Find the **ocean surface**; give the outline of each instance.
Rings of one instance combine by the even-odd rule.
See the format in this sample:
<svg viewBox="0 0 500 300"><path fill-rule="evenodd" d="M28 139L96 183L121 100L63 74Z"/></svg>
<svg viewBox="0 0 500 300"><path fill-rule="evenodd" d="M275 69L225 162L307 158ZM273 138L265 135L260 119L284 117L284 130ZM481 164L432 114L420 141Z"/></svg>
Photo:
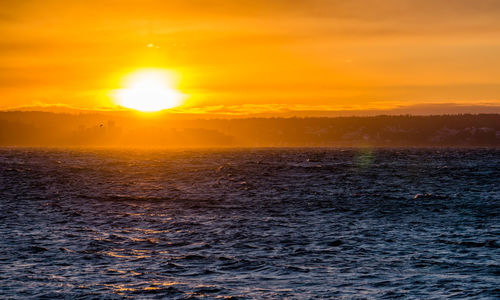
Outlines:
<svg viewBox="0 0 500 300"><path fill-rule="evenodd" d="M500 149L272 149L212 150L76 150L20 148L0 148L0 299L77 299L152 299L218 298L257 299L391 298L440 299L446 297L475 299L500 299Z"/></svg>

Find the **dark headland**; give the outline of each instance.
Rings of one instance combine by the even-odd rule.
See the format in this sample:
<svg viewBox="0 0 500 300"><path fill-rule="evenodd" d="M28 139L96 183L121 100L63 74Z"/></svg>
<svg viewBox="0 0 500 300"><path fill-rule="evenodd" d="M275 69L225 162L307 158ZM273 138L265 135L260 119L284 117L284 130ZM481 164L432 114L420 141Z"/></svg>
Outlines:
<svg viewBox="0 0 500 300"><path fill-rule="evenodd" d="M388 115L364 117L247 118L229 119L184 119L161 116L147 116L136 114L84 113L80 114L39 112L11 112L0 112L0 146L74 146L187 147L340 147L363 146L398 147L410 146L421 147L473 147L477 146L496 147L500 146L500 114L471 114L420 116L403 115L395 116Z"/></svg>

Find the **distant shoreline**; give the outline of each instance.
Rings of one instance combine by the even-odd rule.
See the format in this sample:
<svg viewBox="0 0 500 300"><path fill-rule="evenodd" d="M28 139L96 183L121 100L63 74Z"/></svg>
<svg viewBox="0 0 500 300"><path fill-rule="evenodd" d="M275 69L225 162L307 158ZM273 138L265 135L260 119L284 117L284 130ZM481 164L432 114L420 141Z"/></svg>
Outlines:
<svg viewBox="0 0 500 300"><path fill-rule="evenodd" d="M319 148L408 147L418 148L439 147L500 147L500 114L472 114L421 116L401 115L397 116L335 117L211 119L176 120L161 116L148 118L143 116L94 114L85 114L79 115L42 112L0 112L0 146L37 147L156 148L164 149L181 148L191 149L206 148L293 148L310 147Z"/></svg>

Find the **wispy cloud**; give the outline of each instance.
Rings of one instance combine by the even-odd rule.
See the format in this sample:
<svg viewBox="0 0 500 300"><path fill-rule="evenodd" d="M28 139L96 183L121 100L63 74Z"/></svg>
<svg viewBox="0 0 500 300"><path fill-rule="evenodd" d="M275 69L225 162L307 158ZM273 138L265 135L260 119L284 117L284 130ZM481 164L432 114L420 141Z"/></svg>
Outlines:
<svg viewBox="0 0 500 300"><path fill-rule="evenodd" d="M14 1L0 0L3 11L0 15L0 82L1 108L32 103L36 101L60 102L92 108L98 102L93 91L115 88L117 73L141 67L156 67L181 70L184 76L182 84L187 92L206 91L198 96L199 111L204 111L204 106L221 107L229 113L239 114L245 111L278 111L287 106L349 107L371 109L376 102L382 107L394 102L403 105L433 102L446 103L460 101L471 103L498 99L500 89L500 2L493 0L266 0L220 0L166 1L98 0L78 1L46 0Z"/></svg>

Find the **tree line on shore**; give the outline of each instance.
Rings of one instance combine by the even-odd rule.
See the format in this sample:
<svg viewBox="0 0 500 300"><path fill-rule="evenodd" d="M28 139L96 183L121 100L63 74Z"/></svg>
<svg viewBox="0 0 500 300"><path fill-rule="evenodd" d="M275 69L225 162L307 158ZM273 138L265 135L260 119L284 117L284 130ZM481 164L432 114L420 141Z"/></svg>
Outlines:
<svg viewBox="0 0 500 300"><path fill-rule="evenodd" d="M318 147L351 146L500 146L500 114L473 114L424 116L401 115L397 116L349 117L259 118L221 119L179 119L168 117L144 118L146 117L111 115L101 113L79 114L64 114L41 112L0 112L0 146L124 146L185 147Z"/></svg>

